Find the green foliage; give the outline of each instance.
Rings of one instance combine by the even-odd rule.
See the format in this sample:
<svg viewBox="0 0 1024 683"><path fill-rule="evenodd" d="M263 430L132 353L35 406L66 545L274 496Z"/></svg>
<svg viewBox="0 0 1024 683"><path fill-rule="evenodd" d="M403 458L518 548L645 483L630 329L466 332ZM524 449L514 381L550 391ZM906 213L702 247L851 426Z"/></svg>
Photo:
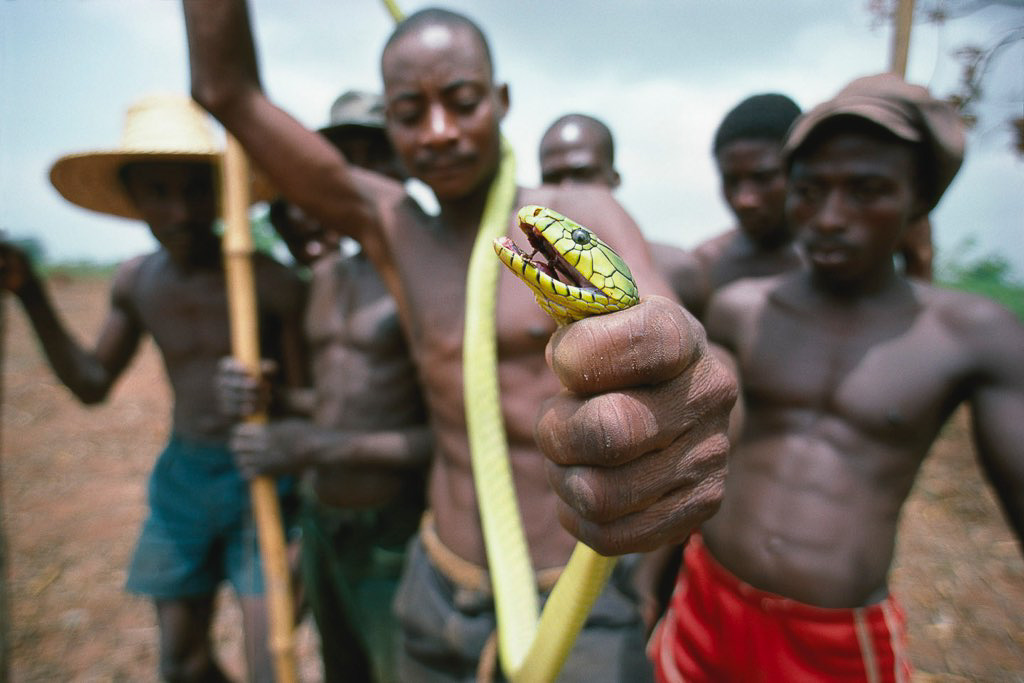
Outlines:
<svg viewBox="0 0 1024 683"><path fill-rule="evenodd" d="M58 263L39 263L37 269L40 274L48 278L59 276L78 278L85 277L107 277L112 276L118 265L114 263L102 263L90 261L71 261Z"/></svg>
<svg viewBox="0 0 1024 683"><path fill-rule="evenodd" d="M269 220L269 211L253 216L250 219L252 244L255 251L262 252L274 258L279 261L288 262L290 257L283 241L277 234ZM216 233L223 236L224 230L223 221L218 220L215 227Z"/></svg>
<svg viewBox="0 0 1024 683"><path fill-rule="evenodd" d="M1000 303L1015 313L1024 322L1024 284L1014 277L1012 266L1004 256L996 254L971 255L977 243L972 239L966 239L958 248L953 250L954 255L940 263L937 269L937 281L942 285L988 297Z"/></svg>

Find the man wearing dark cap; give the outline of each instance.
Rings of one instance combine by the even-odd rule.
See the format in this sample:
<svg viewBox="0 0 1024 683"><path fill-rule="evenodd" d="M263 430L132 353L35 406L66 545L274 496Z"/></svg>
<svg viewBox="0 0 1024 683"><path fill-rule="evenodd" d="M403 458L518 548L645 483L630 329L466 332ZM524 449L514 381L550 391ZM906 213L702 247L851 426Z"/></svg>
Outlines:
<svg viewBox="0 0 1024 683"><path fill-rule="evenodd" d="M309 266L312 274L305 323L314 385L311 396L298 396L295 404L306 404L306 415L262 424L242 423L235 428L231 444L244 475L307 472L303 490L301 566L304 592L319 629L325 681L395 681L394 652L397 626L391 607L405 557L405 545L418 527L424 508L425 475L432 443L415 369L398 319L395 301L362 251L343 257L335 230L328 230L283 199L276 201L272 221L298 262ZM319 130L355 164L399 180L404 177L384 130L384 99L378 94L347 90L331 105L329 126ZM263 392L241 367L226 362L221 369L222 400L228 413L242 415Z"/></svg>
<svg viewBox="0 0 1024 683"><path fill-rule="evenodd" d="M1009 311L990 300L904 278L895 268L892 255L908 226L935 206L960 166L964 150L964 132L954 109L893 74L860 78L795 122L783 149L789 180L786 214L808 259L809 267L770 278L742 280L718 292L710 302L707 317L708 336L735 353L747 409L744 428L732 451L723 505L689 543L671 606L649 646L661 680L893 681L909 679L903 616L887 585L899 514L921 464L944 422L962 402L971 408L979 460L1018 536L1024 533L1024 328Z"/></svg>
<svg viewBox="0 0 1024 683"><path fill-rule="evenodd" d="M720 175L723 196L737 221L737 226L697 246L694 253L704 268L711 292L739 278L774 275L799 266L801 262L793 241L793 234L785 219L784 210L786 183L780 152L782 142L790 126L800 113L799 107L787 96L768 92L746 98L727 113L715 133L712 150Z"/></svg>

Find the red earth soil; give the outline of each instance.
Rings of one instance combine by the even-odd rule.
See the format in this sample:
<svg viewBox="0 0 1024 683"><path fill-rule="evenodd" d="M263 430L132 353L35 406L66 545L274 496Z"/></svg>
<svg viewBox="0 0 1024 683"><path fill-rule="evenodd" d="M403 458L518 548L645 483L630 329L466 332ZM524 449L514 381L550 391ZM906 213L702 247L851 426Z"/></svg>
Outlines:
<svg viewBox="0 0 1024 683"><path fill-rule="evenodd" d="M169 396L158 353L148 340L105 404L85 408L54 378L16 301L7 300L4 345L0 506L8 551L7 585L10 604L11 681L20 682L51 681L157 681L157 632L150 602L122 591L126 567L145 511L146 478L168 434ZM920 680L1024 681L1024 565L1020 546L1008 528L987 483L980 477L969 435L969 416L962 409L945 429L925 465L903 513L892 583L908 614L910 650ZM88 345L94 340L107 306L109 279L100 277L55 277L48 284L68 326ZM220 596L214 639L226 671L239 680L244 676L239 615L229 591ZM317 635L307 619L296 633L302 682L321 681Z"/></svg>

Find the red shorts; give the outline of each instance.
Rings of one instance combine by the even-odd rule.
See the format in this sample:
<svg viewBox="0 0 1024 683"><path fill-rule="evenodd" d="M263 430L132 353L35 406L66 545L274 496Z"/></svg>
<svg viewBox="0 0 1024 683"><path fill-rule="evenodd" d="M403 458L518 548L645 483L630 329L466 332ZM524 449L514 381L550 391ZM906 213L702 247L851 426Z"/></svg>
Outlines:
<svg viewBox="0 0 1024 683"><path fill-rule="evenodd" d="M801 603L757 589L739 580L714 560L697 534L689 540L669 608L651 638L647 649L660 683L687 681L866 681L873 682L909 681L911 669L905 646L905 621L901 610L891 597L881 603L854 609L826 609Z"/></svg>

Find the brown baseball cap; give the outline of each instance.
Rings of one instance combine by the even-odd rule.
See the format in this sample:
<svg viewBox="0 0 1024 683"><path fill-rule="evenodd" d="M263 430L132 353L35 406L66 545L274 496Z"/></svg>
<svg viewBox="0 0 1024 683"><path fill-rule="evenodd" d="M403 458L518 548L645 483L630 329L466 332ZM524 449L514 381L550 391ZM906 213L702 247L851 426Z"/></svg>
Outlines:
<svg viewBox="0 0 1024 683"><path fill-rule="evenodd" d="M928 209L934 208L960 168L965 154L965 128L961 119L950 103L935 98L922 86L910 84L894 73L884 73L856 79L839 91L833 98L818 105L798 118L789 131L783 147L783 155L789 163L814 130L827 121L840 116L852 116L866 119L904 140L921 145L927 150L934 177Z"/></svg>

